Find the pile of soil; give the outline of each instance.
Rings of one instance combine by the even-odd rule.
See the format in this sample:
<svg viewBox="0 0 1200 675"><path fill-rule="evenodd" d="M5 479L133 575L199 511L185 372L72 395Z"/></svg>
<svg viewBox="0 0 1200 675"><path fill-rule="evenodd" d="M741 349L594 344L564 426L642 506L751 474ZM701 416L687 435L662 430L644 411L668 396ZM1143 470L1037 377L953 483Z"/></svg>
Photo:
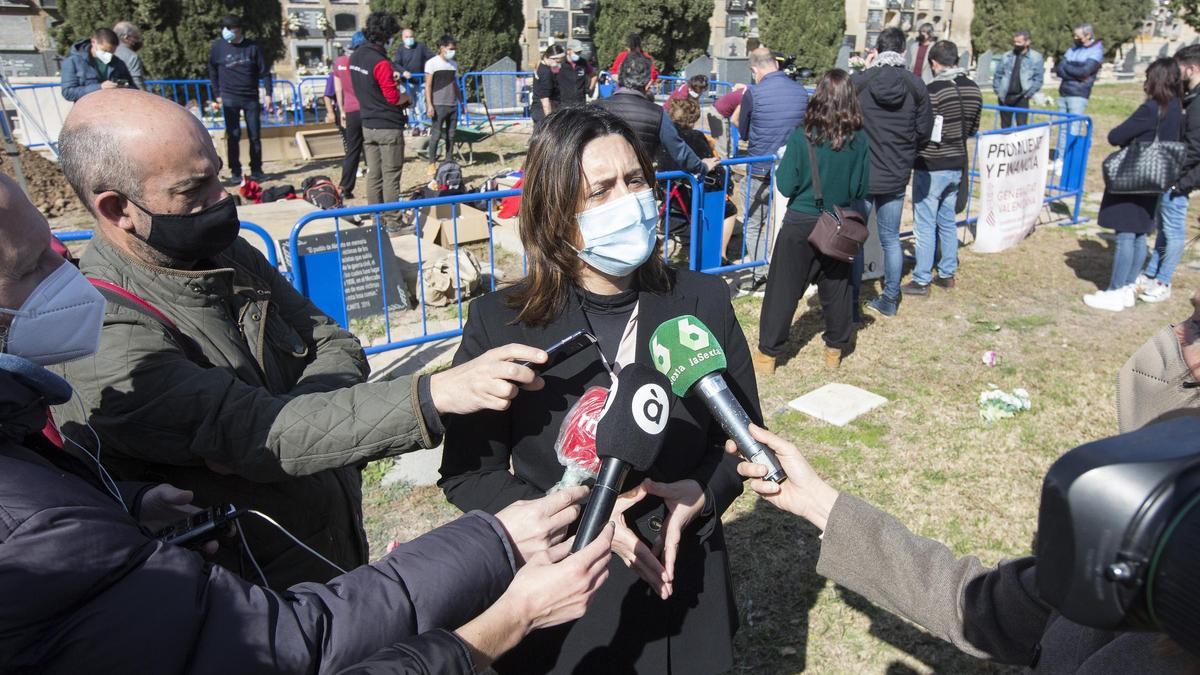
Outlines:
<svg viewBox="0 0 1200 675"><path fill-rule="evenodd" d="M26 181L28 195L33 204L49 219L69 214L86 212L84 208L79 202L58 165L36 152L20 147L20 162ZM7 154L0 152L0 171L12 178L16 179L11 159Z"/></svg>

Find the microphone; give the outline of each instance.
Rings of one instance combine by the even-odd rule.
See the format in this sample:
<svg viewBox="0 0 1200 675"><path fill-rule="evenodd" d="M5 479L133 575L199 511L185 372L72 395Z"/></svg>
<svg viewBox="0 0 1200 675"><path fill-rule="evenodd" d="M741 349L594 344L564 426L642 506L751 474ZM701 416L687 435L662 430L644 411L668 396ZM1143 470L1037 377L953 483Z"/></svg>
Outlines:
<svg viewBox="0 0 1200 675"><path fill-rule="evenodd" d="M743 457L748 461L769 467L765 479L778 483L785 481L787 476L773 452L753 438L749 431L750 418L725 381L722 372L728 367L723 349L709 329L696 316L686 315L664 322L654 331L650 344L651 355L659 372L667 376L674 394L680 397L693 394L701 398L727 435L732 438Z"/></svg>
<svg viewBox="0 0 1200 675"><path fill-rule="evenodd" d="M596 427L596 452L602 461L596 481L577 530L572 552L577 552L595 539L610 520L617 496L631 468L641 472L647 471L654 462L662 446L672 401L669 382L663 375L644 365L633 363L622 368L610 390Z"/></svg>

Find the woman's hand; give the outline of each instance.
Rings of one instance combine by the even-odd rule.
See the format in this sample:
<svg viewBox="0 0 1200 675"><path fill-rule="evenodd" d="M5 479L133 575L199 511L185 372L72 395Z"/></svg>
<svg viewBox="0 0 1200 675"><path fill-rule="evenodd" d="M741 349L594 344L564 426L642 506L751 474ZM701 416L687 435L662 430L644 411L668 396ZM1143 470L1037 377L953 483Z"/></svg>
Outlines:
<svg viewBox="0 0 1200 675"><path fill-rule="evenodd" d="M536 500L518 501L497 513L496 517L504 527L513 545L519 568L536 555L543 553L562 542L570 525L578 518L581 512L580 502L587 496L589 489L583 486L574 486Z"/></svg>
<svg viewBox="0 0 1200 675"><path fill-rule="evenodd" d="M749 428L752 436L769 447L776 455L788 478L784 483L780 484L760 479L769 472L766 466L743 461L738 467L739 474L751 479L748 484L750 488L776 507L803 517L824 532L831 511L839 493L819 477L793 444L751 423ZM738 455L735 443L730 439L726 444L726 452Z"/></svg>
<svg viewBox="0 0 1200 675"><path fill-rule="evenodd" d="M697 481L689 479L668 483L660 483L647 479L642 483L647 493L662 498L667 509L667 516L654 546L654 554L662 560L668 584L673 583L677 552L683 531L702 511L706 502L706 497L703 489Z"/></svg>
<svg viewBox="0 0 1200 675"><path fill-rule="evenodd" d="M615 530L612 541L611 551L644 580L661 599L667 599L673 590L661 563L651 550L625 522L624 512L649 494L644 482L617 498L611 518Z"/></svg>

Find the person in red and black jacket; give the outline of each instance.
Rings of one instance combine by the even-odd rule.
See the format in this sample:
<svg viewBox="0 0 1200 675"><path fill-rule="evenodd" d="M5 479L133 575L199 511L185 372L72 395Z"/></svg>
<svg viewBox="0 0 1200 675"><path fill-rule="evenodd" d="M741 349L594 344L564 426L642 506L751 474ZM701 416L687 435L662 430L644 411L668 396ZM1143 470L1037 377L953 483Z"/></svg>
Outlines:
<svg viewBox="0 0 1200 675"><path fill-rule="evenodd" d="M363 145L368 166L367 195L369 204L394 202L399 200L404 150L403 132L406 125L406 114L404 108L411 100L396 79L393 65L386 51L386 45L401 29L394 15L384 12L372 12L368 17L364 31L365 43L353 52L350 59L351 83L360 103L360 114L363 131Z"/></svg>
<svg viewBox="0 0 1200 675"><path fill-rule="evenodd" d="M627 39L627 49L619 53L615 59L610 69L611 75L619 80L619 75L621 66L625 59L632 53L640 54L650 61L651 65L651 77L650 81L653 82L657 80L658 72L654 63L654 59L646 51L642 49L642 42L640 33L630 33Z"/></svg>

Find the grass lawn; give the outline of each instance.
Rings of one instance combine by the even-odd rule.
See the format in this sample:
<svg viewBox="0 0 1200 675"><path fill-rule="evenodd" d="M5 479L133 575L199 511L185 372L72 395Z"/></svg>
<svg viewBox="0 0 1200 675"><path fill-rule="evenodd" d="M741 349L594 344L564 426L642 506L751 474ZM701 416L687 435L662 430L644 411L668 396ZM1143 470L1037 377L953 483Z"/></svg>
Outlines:
<svg viewBox="0 0 1200 675"><path fill-rule="evenodd" d="M987 564L1030 553L1041 478L1051 462L1064 451L1086 441L1115 433L1115 376L1125 359L1159 328L1190 314L1189 295L1200 283L1200 273L1181 265L1172 300L1112 315L1084 307L1079 296L1107 283L1112 244L1081 227L1044 226L1018 247L994 256L962 251L958 289L905 303L897 319L868 319L859 334L857 350L834 375L822 367L820 307L802 306L792 330L791 352L775 375L760 380L761 399L771 427L796 442L830 483L884 508L922 535L943 541L959 555L976 554ZM814 574L820 545L814 529L746 494L725 515L741 628L736 639L738 673L824 673L987 672L1004 670L958 653L953 647ZM373 466L366 491L367 525L376 556L391 539L408 539L457 515L436 488L379 487L380 466ZM841 430L787 410L785 402L834 379L884 395L891 402ZM1102 136L1137 107L1141 85L1098 86L1089 110L1097 124L1088 185L1100 193L1099 162L1110 150ZM990 385L1029 390L1034 407L1014 418L986 424L979 416L976 399ZM734 305L751 345L756 344L760 299L741 298ZM999 352L999 364L989 369L980 359L985 349Z"/></svg>

